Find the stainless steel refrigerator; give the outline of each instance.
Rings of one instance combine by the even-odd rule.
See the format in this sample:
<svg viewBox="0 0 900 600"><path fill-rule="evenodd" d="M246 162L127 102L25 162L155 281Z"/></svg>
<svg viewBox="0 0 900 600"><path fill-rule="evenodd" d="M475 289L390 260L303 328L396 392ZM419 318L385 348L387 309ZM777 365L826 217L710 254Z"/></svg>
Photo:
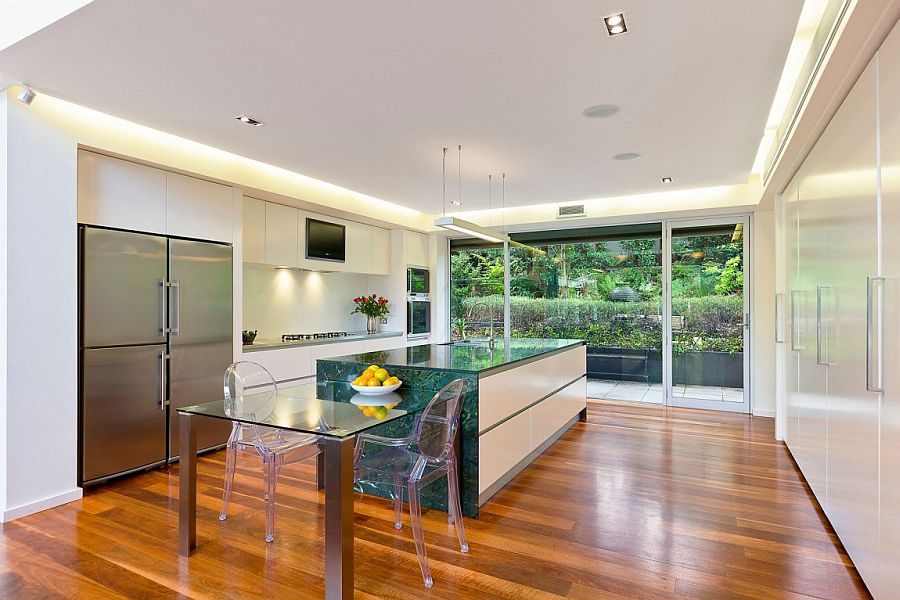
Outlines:
<svg viewBox="0 0 900 600"><path fill-rule="evenodd" d="M223 397L222 376L232 359L232 249L229 245L170 238L161 236L81 226L80 231L81 282L80 291L81 329L80 333L81 397L79 483L83 485L102 481L113 476L164 464L178 456L177 407L217 400ZM198 424L198 448L206 449L226 443L231 424L210 420Z"/></svg>

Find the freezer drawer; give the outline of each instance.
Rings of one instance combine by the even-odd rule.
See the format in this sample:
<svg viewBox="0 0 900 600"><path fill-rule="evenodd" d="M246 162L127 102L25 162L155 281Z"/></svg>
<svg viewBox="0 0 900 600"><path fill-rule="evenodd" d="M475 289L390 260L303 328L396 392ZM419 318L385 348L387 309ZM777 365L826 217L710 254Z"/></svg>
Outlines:
<svg viewBox="0 0 900 600"><path fill-rule="evenodd" d="M162 360L167 350L165 345L148 345L144 346L83 350L81 453L80 483L87 483L132 470L164 462L166 458L166 414L161 370L166 367Z"/></svg>

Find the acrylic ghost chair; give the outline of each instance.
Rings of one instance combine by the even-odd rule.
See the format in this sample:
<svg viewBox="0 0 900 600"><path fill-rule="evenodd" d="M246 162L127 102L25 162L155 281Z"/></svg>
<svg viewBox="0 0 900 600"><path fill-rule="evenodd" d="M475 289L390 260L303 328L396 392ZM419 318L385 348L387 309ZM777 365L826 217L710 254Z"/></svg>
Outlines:
<svg viewBox="0 0 900 600"><path fill-rule="evenodd" d="M275 489L280 468L286 464L305 460L317 456L321 450L317 442L318 436L257 425L235 422L232 433L227 443L226 469L222 509L218 519L225 521L230 501L238 451L256 452L262 459L264 475L264 497L266 505L266 542L274 541ZM248 361L240 361L229 366L224 375L224 386L226 413L235 416L244 416L256 420L265 419L274 409L278 388L273 376L261 365Z"/></svg>
<svg viewBox="0 0 900 600"><path fill-rule="evenodd" d="M432 587L433 581L428 567L422 522L420 498L420 489L443 476L448 478L448 509L450 522L454 524L462 553L468 552L460 506L458 476L454 443L459 423L463 394L467 382L457 379L438 391L418 418L411 434L404 438L389 438L363 433L358 436L355 449L355 479L357 484L389 485L394 503L396 529L402 528L403 487L405 482L409 499L411 520L418 558L426 588Z"/></svg>

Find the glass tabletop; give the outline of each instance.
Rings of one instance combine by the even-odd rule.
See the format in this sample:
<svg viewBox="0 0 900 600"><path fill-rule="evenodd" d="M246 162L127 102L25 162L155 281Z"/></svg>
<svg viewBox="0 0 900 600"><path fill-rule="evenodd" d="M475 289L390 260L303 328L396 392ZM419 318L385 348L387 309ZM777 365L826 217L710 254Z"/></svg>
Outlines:
<svg viewBox="0 0 900 600"><path fill-rule="evenodd" d="M353 403L317 399L315 384L310 384L268 392L246 395L237 398L178 408L178 413L204 416L337 438L346 438L378 425L401 417L407 414L405 410L385 407L373 414L371 410L364 411Z"/></svg>

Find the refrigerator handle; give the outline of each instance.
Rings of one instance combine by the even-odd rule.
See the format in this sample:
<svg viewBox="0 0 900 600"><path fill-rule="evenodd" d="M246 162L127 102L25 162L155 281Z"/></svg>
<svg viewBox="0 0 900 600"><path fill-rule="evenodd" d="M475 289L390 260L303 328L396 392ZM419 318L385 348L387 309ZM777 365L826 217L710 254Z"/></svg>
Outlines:
<svg viewBox="0 0 900 600"><path fill-rule="evenodd" d="M167 288L174 289L175 293L174 303L173 301L174 309L175 322L174 326L170 326L164 331L176 335L180 335L180 306L181 302L180 297L180 278L174 281L166 282L165 285ZM170 317L170 324L172 319Z"/></svg>
<svg viewBox="0 0 900 600"><path fill-rule="evenodd" d="M164 279L159 279L160 294L161 296L160 300L159 329L160 333L165 334L169 332L166 321L168 292L168 282Z"/></svg>
<svg viewBox="0 0 900 600"><path fill-rule="evenodd" d="M883 313L884 277L868 276L867 281L867 318L866 389L872 392L884 392L883 369ZM877 310L875 306L877 300Z"/></svg>
<svg viewBox="0 0 900 600"><path fill-rule="evenodd" d="M167 399L167 360L172 356L164 351L160 351L160 391L159 401L160 410L165 411L168 404Z"/></svg>

